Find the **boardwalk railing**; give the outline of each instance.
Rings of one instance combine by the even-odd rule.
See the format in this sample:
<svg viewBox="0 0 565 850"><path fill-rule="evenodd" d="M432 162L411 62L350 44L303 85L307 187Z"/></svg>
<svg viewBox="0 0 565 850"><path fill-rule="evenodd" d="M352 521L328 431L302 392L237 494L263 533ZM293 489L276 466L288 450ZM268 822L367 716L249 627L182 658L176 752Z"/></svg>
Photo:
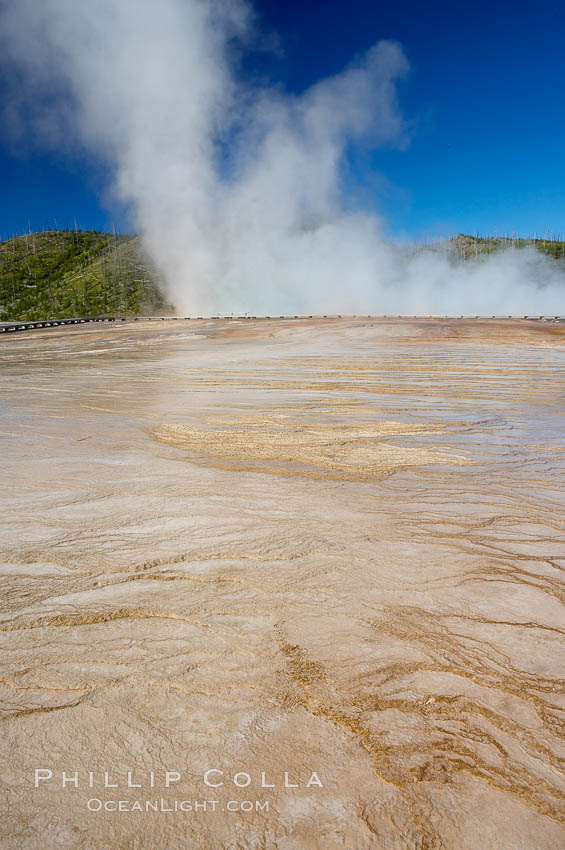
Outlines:
<svg viewBox="0 0 565 850"><path fill-rule="evenodd" d="M66 318L23 322L0 322L0 333L30 330L68 325L96 322L126 322L126 317L115 317L106 317ZM528 321L539 321L565 323L565 316L520 316L495 315L491 316L465 315L410 316L406 315L350 315L345 318L394 319L420 320L431 319L478 319L483 320L490 319L501 320L510 319L514 320L522 318ZM133 321L138 322L185 320L201 320L214 321L273 319L278 317L263 315L245 315L221 315L190 317L168 316L141 316L133 317ZM299 319L342 319L342 314L324 315L319 316L305 315L296 315L280 316L277 318L286 320Z"/></svg>
<svg viewBox="0 0 565 850"><path fill-rule="evenodd" d="M105 322L126 321L125 317L90 317L86 318L70 318L52 319L24 322L0 322L0 333L30 330L41 328L55 327L61 325L80 324L94 322Z"/></svg>

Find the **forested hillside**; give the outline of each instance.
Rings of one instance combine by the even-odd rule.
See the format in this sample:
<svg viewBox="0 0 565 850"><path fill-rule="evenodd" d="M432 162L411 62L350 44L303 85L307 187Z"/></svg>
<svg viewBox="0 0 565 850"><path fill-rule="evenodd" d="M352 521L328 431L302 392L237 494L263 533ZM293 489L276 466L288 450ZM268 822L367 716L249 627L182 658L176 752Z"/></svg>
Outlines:
<svg viewBox="0 0 565 850"><path fill-rule="evenodd" d="M484 237L461 234L447 242L450 249L463 259L469 259L482 254L488 254L503 249L520 249L530 246L560 262L565 262L565 241L551 238L527 237Z"/></svg>
<svg viewBox="0 0 565 850"><path fill-rule="evenodd" d="M0 243L0 320L36 320L52 317L140 314L170 309L159 288L156 276L142 250L139 238L131 235L116 235L93 231L47 231L19 236Z"/></svg>
<svg viewBox="0 0 565 850"><path fill-rule="evenodd" d="M0 321L31 321L52 318L116 315L139 315L172 311L172 305L168 304L155 272L143 251L139 237L131 235L115 235L96 231L66 230L24 234L0 243ZM414 252L424 250L443 251L456 259L467 261L506 248L519 249L529 245L565 264L565 242L551 239L532 239L500 237L475 237L462 234L446 242L412 247Z"/></svg>

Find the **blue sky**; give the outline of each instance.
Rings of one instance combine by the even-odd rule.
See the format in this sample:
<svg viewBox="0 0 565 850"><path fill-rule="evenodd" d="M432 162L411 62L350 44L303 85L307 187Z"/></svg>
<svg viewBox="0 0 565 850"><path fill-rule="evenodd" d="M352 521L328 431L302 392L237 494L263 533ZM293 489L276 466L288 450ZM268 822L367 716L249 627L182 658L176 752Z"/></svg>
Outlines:
<svg viewBox="0 0 565 850"><path fill-rule="evenodd" d="M378 3L373 0L323 0L257 0L255 6L266 29L279 32L281 50L255 60L256 69L290 90L299 92L320 78L340 71L352 58L383 37L401 42L412 69L399 88L402 111L412 123L411 143L405 151L374 151L355 166L357 180L364 188L364 201L386 216L390 232L397 237L431 238L456 233L565 233L565 104L565 4L543 0L534 5L523 2L447 2L443 1ZM57 155L15 151L0 134L0 236L58 226L74 226L125 229L125 216L105 203L103 179L92 163Z"/></svg>

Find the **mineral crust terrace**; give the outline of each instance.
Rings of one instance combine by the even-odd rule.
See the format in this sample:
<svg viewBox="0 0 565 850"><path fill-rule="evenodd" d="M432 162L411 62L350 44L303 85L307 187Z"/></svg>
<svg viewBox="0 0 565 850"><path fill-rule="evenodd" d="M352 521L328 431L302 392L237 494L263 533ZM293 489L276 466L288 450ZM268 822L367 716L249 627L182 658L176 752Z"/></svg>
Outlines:
<svg viewBox="0 0 565 850"><path fill-rule="evenodd" d="M354 850L553 850L565 846L564 639L565 326L534 321L337 319L231 320L75 325L2 336L0 351L2 468L0 558L1 849L70 848L280 850L350 848Z"/></svg>

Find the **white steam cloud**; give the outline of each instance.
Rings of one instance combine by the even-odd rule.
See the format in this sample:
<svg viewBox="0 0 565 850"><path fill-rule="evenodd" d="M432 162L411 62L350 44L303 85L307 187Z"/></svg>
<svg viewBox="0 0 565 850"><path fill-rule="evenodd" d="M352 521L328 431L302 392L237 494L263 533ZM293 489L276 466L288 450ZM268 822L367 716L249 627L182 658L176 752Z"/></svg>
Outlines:
<svg viewBox="0 0 565 850"><path fill-rule="evenodd" d="M264 313L302 312L455 313L556 313L563 309L565 286L559 267L531 250L501 253L476 263L454 264L439 252L418 252L388 244L377 216L352 209L344 197L343 170L348 148L356 143L404 146L406 127L396 101L396 82L408 69L407 60L396 43L380 42L338 76L322 80L299 96L244 82L236 67L242 46L257 38L252 10L244 0L9 0L1 6L2 55L16 69L19 92L27 93L25 106L18 98L5 106L5 117L12 125L33 114L33 132L52 145L80 144L107 163L116 195L131 207L133 218L178 310L195 313L242 310Z"/></svg>

